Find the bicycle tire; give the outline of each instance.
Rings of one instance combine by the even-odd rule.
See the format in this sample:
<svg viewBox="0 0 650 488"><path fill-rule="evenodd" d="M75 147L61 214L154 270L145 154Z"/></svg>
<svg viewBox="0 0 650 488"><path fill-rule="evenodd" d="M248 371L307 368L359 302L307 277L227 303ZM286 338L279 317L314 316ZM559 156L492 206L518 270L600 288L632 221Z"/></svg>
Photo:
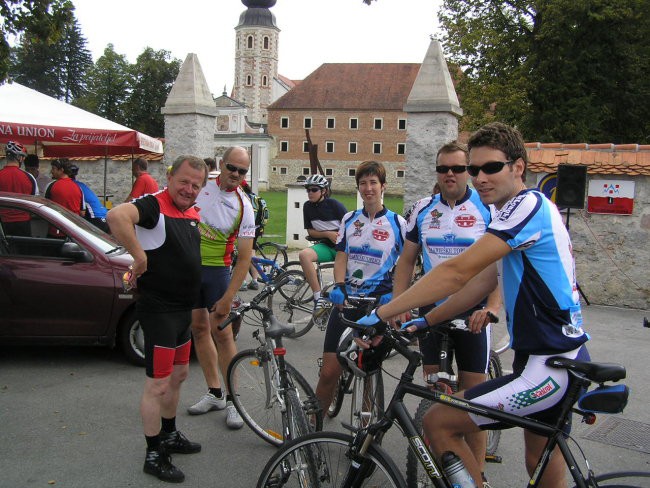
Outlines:
<svg viewBox="0 0 650 488"><path fill-rule="evenodd" d="M286 488L309 486L315 488L324 488L339 487L347 474L352 461L346 454L353 439L350 435L336 432L325 432L321 433L312 433L288 443L276 452L263 468L257 483L257 488L266 488L282 486ZM368 487L382 487L405 488L406 484L398 468L394 462L380 446L372 443L367 452L367 457L373 463L361 486Z"/></svg>
<svg viewBox="0 0 650 488"><path fill-rule="evenodd" d="M289 337L298 337L308 332L313 326L313 295L302 271L294 270L290 270L280 274L277 278L278 282L283 280L289 276L289 281L280 286L276 292L269 296L267 303L267 307L272 310L277 319L280 321L293 326L295 330L294 334L289 335Z"/></svg>
<svg viewBox="0 0 650 488"><path fill-rule="evenodd" d="M494 351L490 349L490 357L488 367L488 379L491 380L503 376L503 370L499 355ZM489 456L493 456L496 454L500 440L501 434L501 430L487 430L486 455Z"/></svg>
<svg viewBox="0 0 650 488"><path fill-rule="evenodd" d="M364 414L361 412L353 412L353 416L357 417L353 426L360 428L364 428L380 419L384 412L384 391L383 376L381 370L378 371L362 379L362 406L363 412L368 412L367 418L361 418Z"/></svg>
<svg viewBox="0 0 650 488"><path fill-rule="evenodd" d="M301 437L311 432L308 420L302 404L299 399L297 393L294 389L288 389L285 393L287 408L287 415L286 417L289 423L288 435L288 439L291 440Z"/></svg>
<svg viewBox="0 0 650 488"><path fill-rule="evenodd" d="M262 358L263 354L257 349L249 349L240 352L234 356L228 368L227 377L228 391L232 394L233 404L246 424L261 438L272 445L279 446L285 442L284 429L286 422L283 418L281 409L277 400L273 400L270 405L266 405L266 380L264 374L264 369L268 361ZM300 396L305 395L306 400L314 390L302 391L307 380L303 379L296 379L295 384ZM297 371L293 367L287 364L287 371L293 380ZM322 429L322 415L319 423Z"/></svg>
<svg viewBox="0 0 650 488"><path fill-rule="evenodd" d="M288 262L288 257L286 251L283 247L276 243L268 241L262 243L257 246L256 250L262 258L274 261L279 266L284 269ZM265 273L269 274L271 270L271 266L262 266Z"/></svg>
<svg viewBox="0 0 650 488"><path fill-rule="evenodd" d="M325 414L330 418L335 418L340 411L344 401L344 397L349 388L350 383L353 379L353 375L349 371L344 371L338 378L334 397Z"/></svg>
<svg viewBox="0 0 650 488"><path fill-rule="evenodd" d="M285 359L285 367L288 373L293 380L296 387L300 393L300 400L305 410L310 423L313 427L313 431L321 431L323 424L323 415L322 411L319 407L314 391L309 383L301 373L287 361ZM309 406L312 408L307 408Z"/></svg>
<svg viewBox="0 0 650 488"><path fill-rule="evenodd" d="M617 472L605 473L595 476L595 480L598 484L598 488L639 488L648 487L650 484L650 472L642 472L631 471L627 472ZM610 482L619 480L624 480L624 483L618 482L615 484L599 484L604 481ZM576 488L575 484L572 488Z"/></svg>
<svg viewBox="0 0 650 488"><path fill-rule="evenodd" d="M406 483L409 488L429 488L434 486L432 482L422 467L417 456L413 451L410 446L407 449L406 472ZM424 415L433 404L432 400L422 399L419 404L414 417L414 424L419 435L423 437L423 430L422 428Z"/></svg>

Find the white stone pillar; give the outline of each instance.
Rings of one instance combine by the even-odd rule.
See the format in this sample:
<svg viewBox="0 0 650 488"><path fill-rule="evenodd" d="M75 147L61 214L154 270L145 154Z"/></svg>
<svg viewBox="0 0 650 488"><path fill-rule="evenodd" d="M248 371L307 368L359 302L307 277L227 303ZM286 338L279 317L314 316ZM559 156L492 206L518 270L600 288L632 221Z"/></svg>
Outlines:
<svg viewBox="0 0 650 488"><path fill-rule="evenodd" d="M307 198L304 185L300 183L293 183L285 185L287 188L286 243L290 248L298 248L302 249L312 245L306 240L307 232L304 228L303 206Z"/></svg>

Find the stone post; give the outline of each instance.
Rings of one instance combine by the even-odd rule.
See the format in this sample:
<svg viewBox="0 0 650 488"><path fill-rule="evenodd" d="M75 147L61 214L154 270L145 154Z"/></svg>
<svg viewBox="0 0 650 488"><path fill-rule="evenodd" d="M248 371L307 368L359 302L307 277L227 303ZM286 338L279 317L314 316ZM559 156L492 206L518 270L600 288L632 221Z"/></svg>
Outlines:
<svg viewBox="0 0 650 488"><path fill-rule="evenodd" d="M196 54L190 53L186 58L181 68L164 106L160 111L164 114L165 130L165 142L164 165L170 165L180 154L190 154L201 158L214 157L214 138L217 109Z"/></svg>
<svg viewBox="0 0 650 488"><path fill-rule="evenodd" d="M407 124L406 159L407 167L404 189L404 209L407 209L417 200L431 194L436 180L435 165L435 156L440 147L446 143L458 139L458 118L462 113L454 87L443 54L440 42L433 38L430 45L403 110L408 113Z"/></svg>
<svg viewBox="0 0 650 488"><path fill-rule="evenodd" d="M286 185L287 189L287 209L286 244L291 248L298 248L302 249L307 247L311 244L306 240L307 232L304 228L303 206L307 198L304 185L301 183L291 183Z"/></svg>

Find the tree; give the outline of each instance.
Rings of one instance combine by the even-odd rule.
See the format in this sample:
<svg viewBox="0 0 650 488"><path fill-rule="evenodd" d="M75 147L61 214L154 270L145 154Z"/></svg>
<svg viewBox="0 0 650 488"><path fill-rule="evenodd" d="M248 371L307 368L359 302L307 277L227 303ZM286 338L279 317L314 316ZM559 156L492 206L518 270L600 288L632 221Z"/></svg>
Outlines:
<svg viewBox="0 0 650 488"><path fill-rule="evenodd" d="M650 125L644 115L650 107L648 78L643 76L649 66L650 21L642 14L648 10L648 0L498 0L487 2L480 0L444 0L439 19L444 32L443 42L450 60L460 66L463 72L457 86L465 114L460 127L471 131L489 120L496 119L519 126L528 140L573 142L609 141L616 142L644 142L648 140Z"/></svg>
<svg viewBox="0 0 650 488"><path fill-rule="evenodd" d="M181 61L177 59L172 59L169 51L163 50L155 51L148 46L138 57L135 64L130 66L131 91L125 106L125 112L127 116L128 126L152 136L157 137L164 137L164 120L160 110L164 105L168 95L180 69Z"/></svg>
<svg viewBox="0 0 650 488"><path fill-rule="evenodd" d="M29 33L24 33L17 47L13 48L12 64L10 71L12 78L24 85L53 97L69 102L85 93L85 78L86 72L92 65L92 58L86 46L86 40L83 35L76 19L73 15L71 20L63 27L61 37L53 43L46 43Z"/></svg>
<svg viewBox="0 0 650 488"><path fill-rule="evenodd" d="M73 8L72 3L68 0L0 0L0 83L5 81L9 70L10 48L7 36L15 36L25 32L35 39L47 44L55 42L60 36L64 26L70 21Z"/></svg>
<svg viewBox="0 0 650 488"><path fill-rule="evenodd" d="M88 72L87 79L87 94L75 100L74 104L84 109L121 124L126 125L127 121L124 111L124 104L129 95L129 65L125 56L116 53L112 44L108 44L102 55Z"/></svg>

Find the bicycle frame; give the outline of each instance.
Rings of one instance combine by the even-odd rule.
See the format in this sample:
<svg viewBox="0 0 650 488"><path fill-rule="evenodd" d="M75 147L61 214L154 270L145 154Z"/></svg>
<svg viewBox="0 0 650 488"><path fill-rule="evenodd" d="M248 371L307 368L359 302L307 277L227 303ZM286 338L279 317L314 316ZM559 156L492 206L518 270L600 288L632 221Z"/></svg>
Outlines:
<svg viewBox="0 0 650 488"><path fill-rule="evenodd" d="M269 283L273 281L273 276L278 275L283 271L283 268L278 265L276 261L258 257L253 255L251 258L251 263L255 268L259 274L262 279L264 283ZM264 272L262 265L269 266L272 268L272 272L269 275Z"/></svg>

